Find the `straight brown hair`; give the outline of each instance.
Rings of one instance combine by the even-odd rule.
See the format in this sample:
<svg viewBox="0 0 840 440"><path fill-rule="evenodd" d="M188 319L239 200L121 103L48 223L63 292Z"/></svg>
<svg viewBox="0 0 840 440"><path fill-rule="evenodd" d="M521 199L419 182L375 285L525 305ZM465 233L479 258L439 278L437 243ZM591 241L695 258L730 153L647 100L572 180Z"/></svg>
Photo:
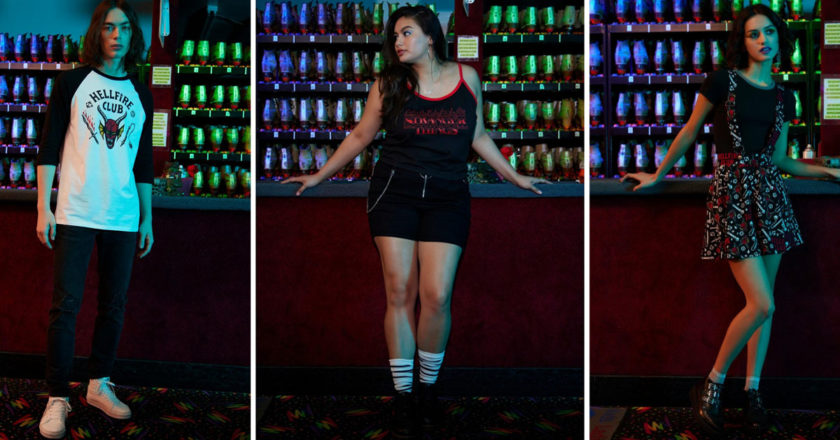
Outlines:
<svg viewBox="0 0 840 440"><path fill-rule="evenodd" d="M81 56L85 63L96 66L103 65L101 32L105 18L109 11L116 8L122 10L128 19L131 27L131 37L128 50L123 60L123 68L129 72L136 70L138 63L142 61L142 55L145 45L143 36L136 13L129 3L125 0L103 0L94 11L90 24L87 30Z"/></svg>

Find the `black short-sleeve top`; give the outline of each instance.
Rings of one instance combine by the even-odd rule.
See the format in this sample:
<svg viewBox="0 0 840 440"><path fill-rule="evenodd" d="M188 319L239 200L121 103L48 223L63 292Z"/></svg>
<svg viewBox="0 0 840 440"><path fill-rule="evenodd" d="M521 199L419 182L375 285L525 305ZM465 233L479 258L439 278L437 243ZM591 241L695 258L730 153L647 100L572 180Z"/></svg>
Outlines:
<svg viewBox="0 0 840 440"><path fill-rule="evenodd" d="M768 134L775 122L775 114L777 93L775 84L765 88L749 82L736 71L735 77L736 113L746 154L752 154L759 153L766 144ZM717 154L733 152L732 139L729 129L724 105L729 93L729 71L722 69L710 74L703 83L699 92L715 106L712 111L713 135ZM785 88L784 97L784 121L791 121L795 113L795 102L793 94L790 89Z"/></svg>

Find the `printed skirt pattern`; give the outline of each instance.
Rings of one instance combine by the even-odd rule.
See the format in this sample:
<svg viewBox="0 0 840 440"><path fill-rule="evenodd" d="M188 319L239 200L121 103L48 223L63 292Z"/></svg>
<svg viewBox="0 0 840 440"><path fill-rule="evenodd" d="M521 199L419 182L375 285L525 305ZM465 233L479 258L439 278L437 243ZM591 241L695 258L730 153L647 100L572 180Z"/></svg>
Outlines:
<svg viewBox="0 0 840 440"><path fill-rule="evenodd" d="M764 255L782 253L801 244L803 240L780 174L772 159L773 150L783 125L783 86L777 85L776 121L769 133L764 149L759 154L745 155L735 111L735 71L730 71L729 95L725 104L730 133L732 137L734 153L718 155L719 162L708 195L703 249L701 255L702 259L742 259Z"/></svg>

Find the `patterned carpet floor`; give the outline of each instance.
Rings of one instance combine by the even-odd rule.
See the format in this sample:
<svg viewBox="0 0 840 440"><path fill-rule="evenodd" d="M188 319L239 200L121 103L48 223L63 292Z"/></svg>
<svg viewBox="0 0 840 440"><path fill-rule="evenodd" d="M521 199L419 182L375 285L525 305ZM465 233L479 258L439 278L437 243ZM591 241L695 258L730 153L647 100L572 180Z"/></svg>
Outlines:
<svg viewBox="0 0 840 440"><path fill-rule="evenodd" d="M446 414L445 424L438 431L423 433L422 439L536 439L578 440L583 438L583 398L543 397L536 398L520 397L441 397L441 402ZM282 439L377 440L391 438L388 431L389 410L392 396L297 396L281 395L274 397L262 418L257 423L258 439Z"/></svg>
<svg viewBox="0 0 840 440"><path fill-rule="evenodd" d="M131 407L134 416L128 420L117 420L111 419L85 401L86 385L74 381L71 385L71 401L72 411L67 420L67 439L78 440L97 439L156 440L176 439L193 440L245 440L249 438L249 395L240 393L120 386L116 388L116 395ZM46 383L42 380L0 378L0 440L42 439L38 430L38 424L48 398Z"/></svg>
<svg viewBox="0 0 840 440"><path fill-rule="evenodd" d="M741 409L727 409L725 413L726 425L726 439L799 440L811 440L836 439L840 438L840 411L834 410L770 410L775 422L765 432L752 435L744 429L742 422L743 413ZM628 408L611 437L614 440L698 440L716 438L704 433L693 419L690 408L668 408L635 407ZM592 439L609 438L601 435L608 430L599 425L598 419L593 415L591 427ZM597 414L597 410L593 407L593 414Z"/></svg>

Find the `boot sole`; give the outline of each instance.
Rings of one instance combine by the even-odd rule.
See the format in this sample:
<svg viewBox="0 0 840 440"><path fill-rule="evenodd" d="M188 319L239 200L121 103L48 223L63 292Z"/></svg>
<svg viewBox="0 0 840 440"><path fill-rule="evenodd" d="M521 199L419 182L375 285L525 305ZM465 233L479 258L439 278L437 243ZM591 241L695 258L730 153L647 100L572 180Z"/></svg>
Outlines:
<svg viewBox="0 0 840 440"><path fill-rule="evenodd" d="M64 439L66 435L66 430L59 433L53 434L49 434L49 435L40 430L40 428L39 427L39 432L42 437L49 439Z"/></svg>
<svg viewBox="0 0 840 440"><path fill-rule="evenodd" d="M716 437L720 437L724 435L724 430L715 426L700 415L700 408L702 404L702 398L700 395L701 392L699 387L695 386L690 389L690 398L692 405L692 414L695 420L700 426L705 431L709 434L713 435Z"/></svg>
<svg viewBox="0 0 840 440"><path fill-rule="evenodd" d="M87 399L87 402L89 405L98 409L108 416L114 419L122 420L126 420L131 418L132 414L130 412L128 415L112 413L101 406L99 406L98 402Z"/></svg>

